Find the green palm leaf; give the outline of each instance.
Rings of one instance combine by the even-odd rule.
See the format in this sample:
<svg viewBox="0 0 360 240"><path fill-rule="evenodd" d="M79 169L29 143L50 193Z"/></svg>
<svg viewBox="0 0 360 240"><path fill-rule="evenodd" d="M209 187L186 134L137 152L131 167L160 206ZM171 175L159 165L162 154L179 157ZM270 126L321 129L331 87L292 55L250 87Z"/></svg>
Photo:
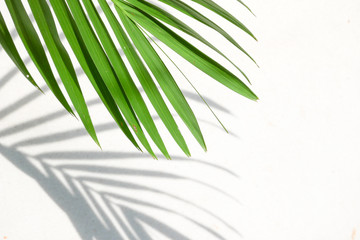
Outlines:
<svg viewBox="0 0 360 240"><path fill-rule="evenodd" d="M198 49L185 39L170 29L170 26L195 39L213 50L236 67L249 82L249 80L243 71L237 66L223 53L195 30L164 9L159 4L144 0L98 0L100 8L95 7L96 0L49 0L29 0L28 4L36 22L31 21L21 0L5 0L7 10L28 54L50 89L68 112L75 114L59 87L54 71L50 66L52 61L76 112L90 136L99 144L91 118L69 54L73 53L81 67L105 106L126 137L140 150L139 142L156 159L155 154L146 135L145 131L165 157L171 158L167 150L143 97L135 83L138 80L160 119L183 152L190 157L190 151L180 130L161 93L162 91L169 102L201 146L206 150L206 144L195 115L171 73L150 41L148 34L152 35L199 69L230 89L251 100L258 99L248 86L233 73ZM214 22L191 6L180 0L158 0L163 4L185 14L218 32L226 39L253 60L253 59L231 35ZM0 11L0 44L11 59L31 84L39 87L27 69L9 32L8 27ZM211 0L191 0L196 4L206 8L224 18L255 39L253 33L233 15ZM56 26L58 22L71 48L66 49L60 40ZM120 54L116 44L119 44L124 54L124 58ZM237 0L238 4L242 5L252 12L242 1ZM46 56L45 48L49 51L50 59ZM123 62L126 57L130 67ZM130 75L133 70L137 79ZM115 33L115 40L110 36ZM46 46L42 46L42 39ZM105 21L111 26L107 27ZM103 16L99 11L103 10Z"/></svg>

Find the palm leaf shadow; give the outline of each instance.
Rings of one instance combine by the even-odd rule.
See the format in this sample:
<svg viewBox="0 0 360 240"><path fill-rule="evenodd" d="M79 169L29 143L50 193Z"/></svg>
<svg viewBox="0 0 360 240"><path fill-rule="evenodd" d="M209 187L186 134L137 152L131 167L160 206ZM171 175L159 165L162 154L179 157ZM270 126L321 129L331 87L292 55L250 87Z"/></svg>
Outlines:
<svg viewBox="0 0 360 240"><path fill-rule="evenodd" d="M152 239L144 225L154 229L170 239L190 239L187 235L164 221L157 218L128 204L152 209L176 216L185 220L218 239L226 239L221 234L193 218L175 210L153 203L149 200L139 199L128 194L121 194L97 189L93 185L111 186L119 190L143 191L157 196L186 204L203 212L216 220L240 236L240 233L224 220L218 217L210 211L185 199L153 187L125 180L114 180L107 177L112 175L127 176L139 176L151 179L163 179L169 181L181 180L199 184L206 188L210 188L220 194L230 195L206 183L174 174L161 171L154 171L134 169L123 167L116 168L99 165L94 166L92 161L101 160L105 162L110 159L146 159L148 156L138 153L116 152L67 151L45 152L33 156L20 149L24 146L36 146L47 143L68 140L86 135L85 129L79 128L18 141L10 146L6 146L0 143L0 154L23 172L35 180L56 204L66 213L82 240L137 239ZM0 137L8 137L39 126L44 123L56 120L67 115L65 111L61 110L0 130ZM21 98L14 103L0 110L0 116L5 117L17 111L21 111L22 107L42 95L34 92ZM175 156L174 161L190 161L216 168L220 171L224 171L237 177L234 173L219 166L194 159L186 159ZM98 132L116 130L116 124L107 123L97 126ZM73 171L84 172L85 176L72 176ZM90 107L100 103L96 99L88 102ZM62 160L62 164L52 165L52 160ZM34 161L41 166L41 170L35 165Z"/></svg>

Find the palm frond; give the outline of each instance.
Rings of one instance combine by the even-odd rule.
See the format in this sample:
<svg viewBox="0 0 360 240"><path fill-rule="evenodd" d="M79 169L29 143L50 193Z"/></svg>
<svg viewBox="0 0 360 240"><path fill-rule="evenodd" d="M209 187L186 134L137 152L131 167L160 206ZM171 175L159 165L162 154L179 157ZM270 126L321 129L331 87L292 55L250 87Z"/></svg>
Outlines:
<svg viewBox="0 0 360 240"><path fill-rule="evenodd" d="M112 117L119 127L136 148L141 149L137 141L155 158L157 158L146 136L146 132L166 158L170 156L142 95L130 73L134 72L151 104L175 141L185 154L190 156L190 151L184 138L157 85L157 83L169 102L203 149L206 150L206 144L195 115L171 73L150 41L149 35L153 36L196 67L225 86L243 96L252 100L259 99L240 78L179 35L174 30L182 32L212 49L238 69L248 82L249 80L245 73L222 52L191 27L160 6L147 0L98 0L99 8L96 8L94 0L33 0L27 2L36 22L31 21L22 0L4 0L13 23L28 54L49 88L67 111L74 115L76 112L87 131L96 143L100 145L69 53L74 54L84 72ZM184 14L216 31L251 59L256 62L229 33L192 6L180 0L158 0L164 5ZM8 55L30 83L39 88L32 76L27 69L9 32L9 29L0 11L0 43ZM255 36L245 25L223 8L211 0L192 0L193 4L206 8L230 22L256 40ZM55 79L55 72L50 68L52 62L75 109L71 108ZM56 25L58 22L71 48L66 49L60 39ZM242 1L237 0L238 4L242 5L252 12ZM117 44L121 46L124 56L120 55ZM123 57L128 60L130 67L125 64ZM46 55L45 48L49 51L50 59ZM43 47L41 39L45 43ZM111 37L113 32L115 38Z"/></svg>

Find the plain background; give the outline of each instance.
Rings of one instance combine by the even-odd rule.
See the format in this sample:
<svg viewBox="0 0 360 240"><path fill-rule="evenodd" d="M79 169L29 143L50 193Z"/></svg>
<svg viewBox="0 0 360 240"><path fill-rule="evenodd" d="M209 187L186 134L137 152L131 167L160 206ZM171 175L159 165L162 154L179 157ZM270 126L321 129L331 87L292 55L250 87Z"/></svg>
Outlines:
<svg viewBox="0 0 360 240"><path fill-rule="evenodd" d="M220 23L259 62L260 70L240 52L211 30L193 24L200 32L230 56L251 78L254 90L260 98L259 102L252 102L226 89L175 55L171 54L209 102L231 133L227 135L178 72L174 72L200 121L209 150L205 154L181 124L192 153L192 158L185 158L166 132L162 131L174 159L156 161L136 151L112 122L84 77L80 78L103 148L102 152L85 133L80 123L66 113L48 91L43 95L35 90L16 69L2 49L0 53L0 239L19 240L29 239L44 240L182 239L207 240L213 239L280 240L356 240L360 239L360 47L360 2L356 0L279 0L267 1L259 0L245 1L258 17L253 16L234 0L216 1L245 23L260 40L256 43L232 25L201 8L197 8ZM0 7L9 24L9 17L2 1ZM29 64L31 71L37 76L33 65ZM23 58L27 57L21 46ZM188 21L186 17L179 15L184 21Z"/></svg>

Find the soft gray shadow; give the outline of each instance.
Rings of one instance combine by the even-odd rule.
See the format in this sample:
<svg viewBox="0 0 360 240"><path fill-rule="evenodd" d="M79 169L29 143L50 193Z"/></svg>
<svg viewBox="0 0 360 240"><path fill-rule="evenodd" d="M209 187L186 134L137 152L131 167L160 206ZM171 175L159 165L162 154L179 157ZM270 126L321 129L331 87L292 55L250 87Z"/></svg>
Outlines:
<svg viewBox="0 0 360 240"><path fill-rule="evenodd" d="M127 152L89 151L68 151L46 152L31 156L20 148L24 146L37 146L48 143L69 140L87 135L85 129L79 128L21 140L8 147L0 143L0 154L20 170L35 180L58 206L66 213L82 240L137 239L153 239L144 227L144 224L171 239L181 240L189 238L186 233L180 232L163 220L150 215L134 207L129 207L127 203L135 204L139 206L165 212L182 218L218 239L226 239L223 235L191 217L172 209L154 203L150 200L138 199L132 195L120 194L109 191L101 191L93 188L94 183L119 189L138 191L143 191L186 204L201 211L216 220L241 237L239 232L223 219L215 215L212 211L183 198L163 191L154 186L148 186L129 181L108 179L107 175L129 176L139 176L154 179L162 179L170 181L178 180L189 181L193 184L198 184L236 201L232 196L210 184L176 174L159 171L142 170L123 167L117 168L99 165L93 165L91 161L113 159L121 160L125 159L144 160L148 158L146 154ZM8 137L39 126L45 123L57 120L68 115L65 111L61 110L30 120L26 120L19 124L0 130L0 137ZM27 104L34 101L39 95L33 92L1 110L0 113L11 114L16 111L20 111ZM231 175L238 179L237 175L233 172L220 166L199 160L179 157L174 157L174 161L188 161L208 166ZM113 123L107 123L96 126L97 132L114 130L118 127ZM86 176L76 177L68 173L72 171L86 172ZM100 104L98 100L88 101L89 106ZM54 160L65 161L55 166L50 163ZM42 171L35 165L34 160L41 166ZM59 173L65 179L66 185L59 177ZM77 163L69 163L69 160L77 160ZM117 225L121 226L122 235L117 227ZM99 197L104 205L99 204ZM109 219L116 219L116 224ZM123 217L118 216L120 211Z"/></svg>
<svg viewBox="0 0 360 240"><path fill-rule="evenodd" d="M173 214L186 220L212 235L217 239L226 239L221 234L189 216L175 210L164 207L158 204L154 204L151 200L138 199L131 195L120 194L107 191L100 191L93 188L93 184L115 187L119 189L148 192L152 194L160 195L173 201L178 201L200 210L223 224L240 237L240 233L224 220L217 216L210 210L178 196L163 191L153 186L147 186L131 181L109 179L106 175L133 176L138 176L155 179L190 181L194 184L198 184L236 201L232 196L210 184L176 174L159 171L142 170L123 167L117 168L99 165L93 165L90 161L113 159L132 159L137 160L150 158L146 154L127 152L93 151L68 151L44 152L32 156L21 150L21 146L36 146L47 143L73 139L87 134L84 129L79 128L18 141L10 146L6 146L0 143L0 154L20 170L34 179L53 200L68 216L74 227L78 232L82 240L98 240L123 239L124 235L120 234L114 223L110 221L109 212L121 227L126 239L152 239L144 227L144 224L156 230L171 239L189 239L186 233L180 232L164 221L123 203L130 203ZM61 110L31 120L27 120L8 128L0 129L0 137L8 137L68 115L65 111ZM199 160L179 157L174 157L174 161L184 161L193 162L211 167L231 175L237 179L239 178L234 172L217 165ZM8 114L21 110L25 99L33 102L36 98L34 93L20 99L5 109L9 109ZM113 122L96 126L97 132L117 129ZM68 173L72 171L84 172L87 176L75 177ZM101 198L108 210L104 211L104 206L100 206L93 194ZM101 103L97 100L88 101L90 107ZM50 163L55 160L65 161L55 166ZM125 219L119 217L117 211L121 211ZM34 161L41 165L42 171L35 165ZM66 181L65 185L59 177L59 173ZM76 164L68 161L77 160ZM95 206L95 210L90 206ZM98 176L100 172L102 176Z"/></svg>

